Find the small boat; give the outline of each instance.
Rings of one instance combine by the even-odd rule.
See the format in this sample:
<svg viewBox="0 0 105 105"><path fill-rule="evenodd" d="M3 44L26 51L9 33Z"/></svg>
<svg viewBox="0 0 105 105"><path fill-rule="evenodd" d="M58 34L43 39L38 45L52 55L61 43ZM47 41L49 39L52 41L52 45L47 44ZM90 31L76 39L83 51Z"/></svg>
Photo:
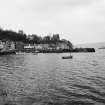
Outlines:
<svg viewBox="0 0 105 105"><path fill-rule="evenodd" d="M72 59L74 57L72 56L64 56L66 57L62 57L62 59Z"/></svg>
<svg viewBox="0 0 105 105"><path fill-rule="evenodd" d="M63 56L62 59L72 59L74 57L71 55L71 51L69 56ZM70 50L70 45L69 48Z"/></svg>

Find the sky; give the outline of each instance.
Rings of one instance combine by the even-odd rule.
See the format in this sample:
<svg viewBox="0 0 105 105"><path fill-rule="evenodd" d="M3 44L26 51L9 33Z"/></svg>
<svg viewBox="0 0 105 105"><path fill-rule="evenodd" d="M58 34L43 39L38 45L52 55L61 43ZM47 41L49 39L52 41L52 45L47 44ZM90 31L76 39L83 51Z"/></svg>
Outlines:
<svg viewBox="0 0 105 105"><path fill-rule="evenodd" d="M56 34L60 34L60 37L69 40L73 43L76 44L85 43L104 42L105 42L105 0L0 0L0 27L4 29L8 29L16 31L21 30L22 30L27 34L36 34L42 36Z"/></svg>

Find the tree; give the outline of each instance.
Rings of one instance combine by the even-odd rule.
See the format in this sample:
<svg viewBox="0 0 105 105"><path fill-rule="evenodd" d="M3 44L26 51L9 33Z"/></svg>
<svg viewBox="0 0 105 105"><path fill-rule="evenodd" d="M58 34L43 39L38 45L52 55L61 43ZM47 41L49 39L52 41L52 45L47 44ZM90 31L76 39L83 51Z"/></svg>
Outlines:
<svg viewBox="0 0 105 105"><path fill-rule="evenodd" d="M43 42L46 44L50 44L51 42L51 37L50 36L46 36L43 38Z"/></svg>
<svg viewBox="0 0 105 105"><path fill-rule="evenodd" d="M60 41L60 39L59 34L53 34L52 39L51 37L51 42L55 44Z"/></svg>

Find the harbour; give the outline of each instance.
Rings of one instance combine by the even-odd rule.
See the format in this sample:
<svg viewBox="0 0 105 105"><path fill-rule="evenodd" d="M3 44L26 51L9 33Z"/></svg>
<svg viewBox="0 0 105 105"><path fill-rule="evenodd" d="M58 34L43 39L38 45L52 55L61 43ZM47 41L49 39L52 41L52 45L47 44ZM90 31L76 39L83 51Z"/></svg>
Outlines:
<svg viewBox="0 0 105 105"><path fill-rule="evenodd" d="M70 54L68 53L58 54L52 53L54 54L45 54L41 53L37 55L37 56L30 53L21 54L13 55L0 56L0 97L2 97L0 103L1 101L0 105L8 103L10 105L63 105L104 105L105 101L105 75L104 77L105 71L105 54L104 50L99 50L94 53L72 53L73 57L73 59L62 60L62 56L67 56Z"/></svg>
<svg viewBox="0 0 105 105"><path fill-rule="evenodd" d="M105 105L105 0L1 0L0 5L0 105Z"/></svg>

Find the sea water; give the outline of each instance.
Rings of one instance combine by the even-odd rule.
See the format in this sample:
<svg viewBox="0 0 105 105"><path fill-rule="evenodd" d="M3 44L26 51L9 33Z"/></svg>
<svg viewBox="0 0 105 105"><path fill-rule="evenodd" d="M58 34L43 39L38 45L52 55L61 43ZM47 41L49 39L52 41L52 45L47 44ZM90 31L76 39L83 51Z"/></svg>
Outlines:
<svg viewBox="0 0 105 105"><path fill-rule="evenodd" d="M98 50L94 53L72 53L73 57L73 59L62 59L62 56L70 55L68 53L56 54L42 54L34 55L30 53L27 54L23 53L25 54L10 55L0 56L0 105L105 105L105 50Z"/></svg>

